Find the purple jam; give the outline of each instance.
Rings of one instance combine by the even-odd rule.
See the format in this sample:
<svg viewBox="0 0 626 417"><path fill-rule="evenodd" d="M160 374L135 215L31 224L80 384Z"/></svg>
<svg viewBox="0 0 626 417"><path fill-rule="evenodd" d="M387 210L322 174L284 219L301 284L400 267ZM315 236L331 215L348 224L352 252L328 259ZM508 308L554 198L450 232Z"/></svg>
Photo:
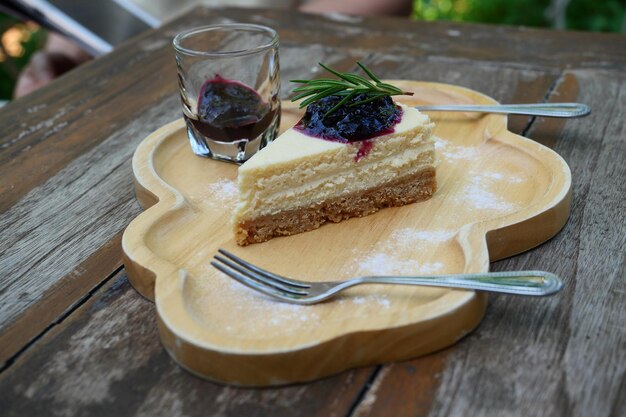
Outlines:
<svg viewBox="0 0 626 417"><path fill-rule="evenodd" d="M372 149L374 144L373 141L369 140L365 140L360 142L359 143L359 148L355 157L355 161L357 161L357 162L362 158L368 155Z"/></svg>
<svg viewBox="0 0 626 417"><path fill-rule="evenodd" d="M202 87L198 97L197 121L184 116L199 133L214 140L226 142L232 142L244 139L253 139L262 134L269 126L274 119L276 112L254 89L240 82L226 79L217 74L215 77L206 81Z"/></svg>
<svg viewBox="0 0 626 417"><path fill-rule="evenodd" d="M353 143L359 147L355 160L359 160L370 152L373 147L373 142L369 139L387 134L393 133L394 127L402 118L402 109L394 103L390 97L383 97L366 103L350 106L350 104L366 99L365 95L357 95L352 100L328 115L323 116L341 100L342 96L329 96L309 105L303 117L295 127L295 129L310 136L342 143Z"/></svg>

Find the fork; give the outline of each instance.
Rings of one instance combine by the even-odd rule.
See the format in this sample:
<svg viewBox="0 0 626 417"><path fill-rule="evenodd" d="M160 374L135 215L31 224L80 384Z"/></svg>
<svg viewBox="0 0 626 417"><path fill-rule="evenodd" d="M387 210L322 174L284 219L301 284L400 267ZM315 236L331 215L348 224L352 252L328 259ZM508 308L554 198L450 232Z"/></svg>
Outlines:
<svg viewBox="0 0 626 417"><path fill-rule="evenodd" d="M261 293L285 302L304 305L316 304L332 297L345 289L362 284L391 284L445 287L501 293L534 296L544 296L554 294L562 288L562 282L557 276L551 273L542 271L519 271L423 276L362 276L343 281L311 282L292 279L272 273L250 263L223 249L218 249L219 253L224 256L215 255L211 265L242 284Z"/></svg>
<svg viewBox="0 0 626 417"><path fill-rule="evenodd" d="M588 105L580 103L537 103L535 104L517 104L495 105L432 105L416 106L415 108L421 111L461 111L468 112L509 114L536 116L569 118L572 117L582 117L591 113L591 109Z"/></svg>

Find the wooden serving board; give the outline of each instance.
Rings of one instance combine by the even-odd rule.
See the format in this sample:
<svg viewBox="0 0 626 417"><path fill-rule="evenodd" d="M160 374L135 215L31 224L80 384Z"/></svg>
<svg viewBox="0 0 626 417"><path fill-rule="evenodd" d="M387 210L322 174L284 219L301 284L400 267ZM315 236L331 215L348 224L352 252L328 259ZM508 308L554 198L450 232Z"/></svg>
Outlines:
<svg viewBox="0 0 626 417"><path fill-rule="evenodd" d="M276 302L249 290L211 267L209 262L220 247L279 274L313 280L337 280L359 275L405 275L488 271L489 262L530 249L552 237L563 227L569 214L571 179L569 168L562 158L542 145L507 131L506 116L431 112L436 125L438 163L438 191L429 201L383 210L371 216L326 225L317 230L244 247L235 245L230 218L237 195L237 166L195 156L191 152L182 120L166 125L147 137L136 150L133 160L137 197L146 210L127 227L123 239L125 263L131 282L138 291L155 302L161 338L169 354L184 367L201 376L230 384L262 386L308 381L354 367L406 359L447 347L474 330L484 315L486 295L471 291L399 286L360 286L329 302L312 306L297 306ZM401 100L408 104L495 104L494 100L474 91L449 85L395 80L394 84L415 92L414 97ZM291 103L284 102L282 130L295 123L300 114Z"/></svg>

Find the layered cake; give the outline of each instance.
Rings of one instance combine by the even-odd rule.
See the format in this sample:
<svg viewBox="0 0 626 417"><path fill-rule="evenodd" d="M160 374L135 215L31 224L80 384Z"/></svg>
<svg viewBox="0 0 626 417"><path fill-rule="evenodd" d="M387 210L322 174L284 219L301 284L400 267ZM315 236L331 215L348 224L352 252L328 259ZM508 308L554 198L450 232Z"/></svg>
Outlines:
<svg viewBox="0 0 626 417"><path fill-rule="evenodd" d="M326 222L339 222L348 218L366 216L386 207L399 206L428 199L436 190L434 143L432 136L433 124L427 116L412 108L397 104L388 96L376 97L373 101L359 94L346 101L341 95L330 95L308 105L305 115L297 125L288 130L242 165L238 173L239 201L234 214L236 242L241 246L266 241L275 237L291 235L316 229Z"/></svg>

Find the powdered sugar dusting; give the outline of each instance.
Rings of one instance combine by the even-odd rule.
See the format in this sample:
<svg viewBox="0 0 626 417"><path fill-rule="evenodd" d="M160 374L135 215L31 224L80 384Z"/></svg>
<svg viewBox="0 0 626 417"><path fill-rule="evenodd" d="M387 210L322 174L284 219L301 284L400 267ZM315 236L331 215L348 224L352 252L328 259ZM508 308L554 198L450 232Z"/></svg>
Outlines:
<svg viewBox="0 0 626 417"><path fill-rule="evenodd" d="M476 209L483 210L497 210L504 211L511 210L514 206L496 194L488 190L485 183L481 177L473 177L467 186L463 188L463 193L461 196L467 204Z"/></svg>
<svg viewBox="0 0 626 417"><path fill-rule="evenodd" d="M319 316L310 307L301 305L278 302L244 286L231 278L226 277L229 281L228 287L229 291L235 293L239 300L234 309L244 311L254 314L259 313L260 317L269 318L270 323L274 325L281 325L287 321L292 322L303 322L311 320L318 320Z"/></svg>
<svg viewBox="0 0 626 417"><path fill-rule="evenodd" d="M208 204L214 206L220 206L231 207L235 205L238 197L238 188L235 181L226 179L223 179L207 185L198 192L194 193L191 197L203 204Z"/></svg>
<svg viewBox="0 0 626 417"><path fill-rule="evenodd" d="M223 180L212 183L208 187L209 193L215 198L222 201L235 199L238 193L238 189L236 183L231 180Z"/></svg>
<svg viewBox="0 0 626 417"><path fill-rule="evenodd" d="M411 228L402 228L404 229L399 229L393 232L391 239L402 245L406 245L418 243L423 241L428 242L443 242L452 238L455 233L444 230L422 230Z"/></svg>
<svg viewBox="0 0 626 417"><path fill-rule="evenodd" d="M465 146L455 145L446 140L439 138L435 138L435 149L437 154L448 160L469 159L475 158L479 155L479 151L477 147L471 147Z"/></svg>
<svg viewBox="0 0 626 417"><path fill-rule="evenodd" d="M384 233L373 243L353 249L337 275L343 277L375 275L428 275L452 272L456 261L448 261L449 252L459 228L469 219L477 221L487 216L502 215L518 208L515 198L507 198L520 189L516 185L532 180L514 165L503 167L490 162L491 141L473 146L462 146L440 138L435 138L435 148L446 169L442 171L440 186L447 189L435 195L430 204L445 213L445 219L424 217L425 222L418 227L402 227L400 222L396 223L391 232ZM233 335L282 335L293 331L300 332L319 327L329 311L340 305L344 309L360 316L385 310L404 302L406 293L386 286L371 286L361 289L350 289L330 303L323 303L312 307L278 302L246 287L220 273L210 287L201 290L211 294L211 303L197 302L194 309L205 317L224 317L223 322L212 324ZM223 179L204 186L197 197L204 204L234 205L239 194L236 181ZM461 175L451 175L455 170L462 170ZM428 292L422 288L414 291ZM422 218L417 212L418 220ZM488 212L472 212L479 210Z"/></svg>
<svg viewBox="0 0 626 417"><path fill-rule="evenodd" d="M517 207L508 201L499 193L494 191L493 187L501 187L500 183L515 184L523 183L525 179L517 176L495 171L488 171L484 169L484 164L480 164L481 146L460 146L441 138L435 138L435 148L438 156L454 165L459 160L475 160L476 164L467 172L467 181L462 184L453 197L453 201L460 207L476 210L509 211Z"/></svg>
<svg viewBox="0 0 626 417"><path fill-rule="evenodd" d="M236 180L225 179L221 179L210 183L197 184L188 194L187 197L198 204L211 206L213 208L224 208L233 209L237 201L239 192Z"/></svg>
<svg viewBox="0 0 626 417"><path fill-rule="evenodd" d="M346 272L352 276L375 275L402 275L435 274L443 272L445 265L441 262L436 261L424 262L414 258L417 253L425 254L455 237L455 232L443 229L426 230L413 228L401 228L395 230L385 239L378 242L366 253L353 249L353 262L345 266Z"/></svg>
<svg viewBox="0 0 626 417"><path fill-rule="evenodd" d="M502 180L504 177L502 173L497 172L494 172L490 173L483 173L483 177L488 178L490 178L496 180Z"/></svg>
<svg viewBox="0 0 626 417"><path fill-rule="evenodd" d="M391 304L389 300L387 298L383 297L379 297L376 301L383 307L386 308L390 308Z"/></svg>
<svg viewBox="0 0 626 417"><path fill-rule="evenodd" d="M434 273L442 269L444 265L440 262L430 263L422 263L414 259L404 260L398 259L390 254L381 252L371 254L360 260L359 264L359 268L362 274L369 275L376 275L413 274L427 274Z"/></svg>
<svg viewBox="0 0 626 417"><path fill-rule="evenodd" d="M317 309L310 306L299 305L280 302L248 288L224 274L220 273L217 278L219 282L210 285L208 281L203 283L202 291L213 293L212 300L212 305L201 303L197 305L221 312L221 314L207 312L197 312L205 316L218 317L226 316L228 324L220 328L233 335L244 334L256 334L261 335L268 331L277 334L283 332L290 332L303 327L319 326L320 316Z"/></svg>
<svg viewBox="0 0 626 417"><path fill-rule="evenodd" d="M483 172L479 175L484 179L489 180L500 181L504 181L512 183L520 183L524 182L524 179L520 177L510 175L506 175L500 172Z"/></svg>
<svg viewBox="0 0 626 417"><path fill-rule="evenodd" d="M355 305L375 305L379 308L389 309L391 306L391 302L387 296L383 294L367 294L369 295L340 298L337 302L341 305L348 303Z"/></svg>
<svg viewBox="0 0 626 417"><path fill-rule="evenodd" d="M449 144L449 142L439 137L435 136L433 136L435 142L434 145L436 151L440 151Z"/></svg>

